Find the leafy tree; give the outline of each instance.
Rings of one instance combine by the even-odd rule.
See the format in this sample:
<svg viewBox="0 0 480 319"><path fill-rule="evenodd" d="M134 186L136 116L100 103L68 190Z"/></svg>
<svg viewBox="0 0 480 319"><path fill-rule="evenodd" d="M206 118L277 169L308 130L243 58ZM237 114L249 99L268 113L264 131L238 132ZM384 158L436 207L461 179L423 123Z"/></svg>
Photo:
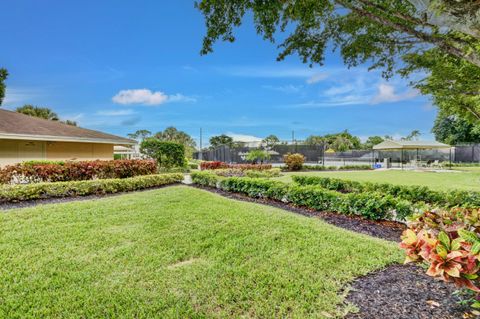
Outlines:
<svg viewBox="0 0 480 319"><path fill-rule="evenodd" d="M229 147L233 147L234 145L234 143L233 138L224 134L218 136L214 136L209 139L210 145L210 147L214 149L224 145Z"/></svg>
<svg viewBox="0 0 480 319"><path fill-rule="evenodd" d="M0 68L0 105L1 105L5 96L6 87L5 82L8 77L8 71L4 68Z"/></svg>
<svg viewBox="0 0 480 319"><path fill-rule="evenodd" d="M347 151L353 149L360 149L362 145L361 144L360 138L349 133L347 129L345 131L338 133L332 134L328 134L321 136L312 135L306 138L305 143L308 145L324 145L325 149L331 149L335 151Z"/></svg>
<svg viewBox="0 0 480 319"><path fill-rule="evenodd" d="M446 115L443 113L439 113L436 119L433 127L432 132L435 136L436 140L451 145L457 145L463 143L480 143L480 124L473 124L464 119L454 115Z"/></svg>
<svg viewBox="0 0 480 319"><path fill-rule="evenodd" d="M162 141L175 142L184 145L185 151L185 156L188 158L192 158L193 153L196 147L196 143L194 139L190 135L183 131L178 130L174 127L168 127L163 131L157 132L155 135L156 138Z"/></svg>
<svg viewBox="0 0 480 319"><path fill-rule="evenodd" d="M304 63L323 64L326 50L329 45L340 51L345 64L350 68L368 62L370 69L380 68L384 77L389 78L397 71L405 77L414 72L427 75L420 80L411 83L424 94L432 94L434 103L442 110L447 109L450 114L456 114L474 121L480 120L480 90L479 86L480 68L480 3L476 1L434 0L303 0L277 1L242 0L203 0L196 3L197 8L202 12L205 18L207 30L201 53L206 54L213 51L213 44L219 40L234 42L234 29L240 26L245 16L251 14L257 31L262 37L275 43L277 37L282 39L278 60L284 60L287 56L298 54Z"/></svg>
<svg viewBox="0 0 480 319"><path fill-rule="evenodd" d="M139 140L138 139L142 141L146 138L151 136L152 133L148 130L144 129L140 130L137 130L137 131L133 133L127 134L128 137L135 140Z"/></svg>
<svg viewBox="0 0 480 319"><path fill-rule="evenodd" d="M309 135L305 140L305 144L310 145L322 145L327 142L326 141L324 137L315 135Z"/></svg>
<svg viewBox="0 0 480 319"><path fill-rule="evenodd" d="M363 145L363 148L366 149L372 149L373 147L374 146L383 142L384 140L385 139L380 136L370 136Z"/></svg>
<svg viewBox="0 0 480 319"><path fill-rule="evenodd" d="M262 144L263 142L268 149L272 149L276 144L277 146L280 142L279 138L275 135L269 135L263 139Z"/></svg>
<svg viewBox="0 0 480 319"><path fill-rule="evenodd" d="M433 49L421 54L409 54L404 59L408 65L399 71L406 76L419 70L429 73L429 76L415 82L411 83L424 94L430 94L435 105L439 107L440 111L446 114L454 115L455 114L467 119L472 122L476 122L480 121L480 68L470 63L458 58L449 55L445 55L441 50Z"/></svg>
<svg viewBox="0 0 480 319"><path fill-rule="evenodd" d="M24 105L24 106L16 108L16 112L31 116L40 118L54 121L58 121L65 124L73 126L77 126L77 122L72 120L60 120L58 116L54 111L49 108L43 107L39 107L31 105Z"/></svg>
<svg viewBox="0 0 480 319"><path fill-rule="evenodd" d="M259 161L263 164L264 161L269 159L270 158L270 154L267 151L259 149L253 149L247 153L246 158L249 161L256 163Z"/></svg>
<svg viewBox="0 0 480 319"><path fill-rule="evenodd" d="M151 138L145 138L140 144L140 152L145 155L156 160L159 166L159 167L168 169L176 167L184 167L186 163L184 155L185 154L185 150L183 145L178 143L161 141L160 139L149 137Z"/></svg>
<svg viewBox="0 0 480 319"><path fill-rule="evenodd" d="M58 115L50 109L45 107L39 107L31 105L24 105L24 106L16 108L16 112L31 116L49 120L58 121L59 119Z"/></svg>
<svg viewBox="0 0 480 319"><path fill-rule="evenodd" d="M458 4L456 10L445 9L457 0L431 0L426 8L425 1L415 0L408 1L388 0L379 1L371 0L305 0L275 1L245 0L201 0L195 4L205 17L207 30L202 49L203 54L212 52L214 43L219 39L232 42L236 39L233 30L241 25L246 13L252 13L257 32L270 41L274 41L279 32L292 31L278 47L283 49L278 58L280 60L289 55L297 53L306 62L323 63L326 47L330 43L339 48L347 65L354 66L372 60L372 67L383 67L389 73L404 54L413 53L420 53L433 46L448 54L462 59L480 67L480 54L478 46L480 37L478 30L467 28L467 33L456 24L438 23L442 28L435 24L439 17L451 16L455 11L459 18L475 15L478 9L478 4L470 6ZM430 14L433 6L436 10L436 14Z"/></svg>

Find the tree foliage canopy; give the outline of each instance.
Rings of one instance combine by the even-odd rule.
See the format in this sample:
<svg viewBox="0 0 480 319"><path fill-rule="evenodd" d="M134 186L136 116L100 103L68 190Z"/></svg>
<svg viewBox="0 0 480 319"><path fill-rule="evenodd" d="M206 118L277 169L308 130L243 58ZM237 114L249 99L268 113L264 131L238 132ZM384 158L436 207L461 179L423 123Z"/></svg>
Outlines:
<svg viewBox="0 0 480 319"><path fill-rule="evenodd" d="M359 137L353 135L346 130L339 133L332 134L328 134L321 136L312 135L306 138L305 143L309 145L323 145L325 149L332 149L339 152L362 148L361 142Z"/></svg>
<svg viewBox="0 0 480 319"><path fill-rule="evenodd" d="M141 129L127 135L128 137L135 140L140 139L141 141L148 137L150 137L152 133L148 130L144 129Z"/></svg>
<svg viewBox="0 0 480 319"><path fill-rule="evenodd" d="M457 145L463 143L480 143L480 124L473 124L460 117L452 115L446 115L442 112L437 115L432 132L435 136L436 140L451 145Z"/></svg>
<svg viewBox="0 0 480 319"><path fill-rule="evenodd" d="M261 149L253 149L247 153L246 158L249 161L256 163L259 161L262 163L270 158L270 154L266 151Z"/></svg>
<svg viewBox="0 0 480 319"><path fill-rule="evenodd" d="M30 105L29 106L28 104L21 107L16 108L16 112L31 116L32 116L48 120L59 121L59 117L58 116L54 111L49 108L45 107L41 107Z"/></svg>
<svg viewBox="0 0 480 319"><path fill-rule="evenodd" d="M423 94L431 94L436 105L452 114L467 116L472 120L480 120L480 90L478 78L480 74L480 1L430 0L274 0L270 1L256 0L201 0L195 4L205 17L207 31L204 39L201 53L205 54L213 51L213 44L219 40L234 42L235 38L234 30L241 25L245 16L251 13L257 32L265 39L274 42L280 39L278 61L290 55L298 54L304 63L323 64L326 50L330 47L340 52L346 66L351 67L367 63L371 69L380 68L386 78L391 77L396 71L405 76L417 71L426 71L427 75L423 80L413 83Z"/></svg>
<svg viewBox="0 0 480 319"><path fill-rule="evenodd" d="M156 138L162 141L172 142L184 145L185 151L185 155L187 158L191 158L194 151L196 147L196 143L194 139L190 135L183 131L178 130L174 127L167 127L166 129L155 134L155 138Z"/></svg>
<svg viewBox="0 0 480 319"><path fill-rule="evenodd" d="M162 141L156 138L146 138L141 142L140 147L140 152L146 155L151 158L155 159L160 167L165 168L184 167L186 163L185 158L185 150L183 145L178 143Z"/></svg>
<svg viewBox="0 0 480 319"><path fill-rule="evenodd" d="M262 142L265 146L269 149L273 148L274 146L280 143L280 139L275 135L271 134L263 139Z"/></svg>
<svg viewBox="0 0 480 319"><path fill-rule="evenodd" d="M77 126L77 122L72 120L60 120L59 116L54 111L49 108L45 107L40 107L27 104L21 107L16 108L16 112L31 116L54 121L58 121L65 124L73 126Z"/></svg>
<svg viewBox="0 0 480 319"><path fill-rule="evenodd" d="M218 136L212 136L209 140L211 149L212 148L217 148L217 147L225 145L225 146L232 147L234 146L234 142L233 138L227 135L223 134Z"/></svg>

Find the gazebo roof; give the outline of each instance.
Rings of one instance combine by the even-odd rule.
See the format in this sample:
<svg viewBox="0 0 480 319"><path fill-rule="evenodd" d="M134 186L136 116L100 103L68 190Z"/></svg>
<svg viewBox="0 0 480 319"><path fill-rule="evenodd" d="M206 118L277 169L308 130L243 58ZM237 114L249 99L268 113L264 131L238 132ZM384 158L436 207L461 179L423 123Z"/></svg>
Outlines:
<svg viewBox="0 0 480 319"><path fill-rule="evenodd" d="M385 141L374 146L373 147L374 150L392 150L413 149L441 149L450 148L450 145L434 141L401 141L385 140Z"/></svg>

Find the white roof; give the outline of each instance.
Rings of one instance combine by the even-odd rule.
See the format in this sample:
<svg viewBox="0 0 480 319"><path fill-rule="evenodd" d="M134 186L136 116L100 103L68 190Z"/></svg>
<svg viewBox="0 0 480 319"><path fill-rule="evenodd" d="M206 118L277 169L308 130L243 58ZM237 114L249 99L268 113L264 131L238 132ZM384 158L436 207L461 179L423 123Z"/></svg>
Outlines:
<svg viewBox="0 0 480 319"><path fill-rule="evenodd" d="M450 145L434 141L400 141L386 140L381 143L374 146L373 147L374 150L385 150L392 149L390 150L412 149L439 149L450 148Z"/></svg>

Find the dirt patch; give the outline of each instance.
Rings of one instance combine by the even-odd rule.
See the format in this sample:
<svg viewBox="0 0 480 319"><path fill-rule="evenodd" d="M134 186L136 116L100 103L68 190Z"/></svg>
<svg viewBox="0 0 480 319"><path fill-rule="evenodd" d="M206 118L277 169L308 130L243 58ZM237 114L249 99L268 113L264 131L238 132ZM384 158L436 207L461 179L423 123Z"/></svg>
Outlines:
<svg viewBox="0 0 480 319"><path fill-rule="evenodd" d="M214 188L204 187L196 185L191 186L216 193L227 198L266 205L286 210L309 217L316 217L336 226L357 232L384 239L399 242L401 234L406 227L404 224L398 222L386 221L373 221L354 216L348 216L330 212L323 212L301 207L297 207L290 204L268 199L258 198L252 198L242 194L228 192Z"/></svg>
<svg viewBox="0 0 480 319"><path fill-rule="evenodd" d="M347 301L356 305L359 309L359 313L347 315L346 319L383 319L387 318L404 319L448 319L475 318L468 314L469 306L458 304L459 299L453 293L456 289L454 285L445 283L434 279L425 274L425 270L415 265L393 265L385 269L357 279L352 284L352 289L347 297Z"/></svg>

